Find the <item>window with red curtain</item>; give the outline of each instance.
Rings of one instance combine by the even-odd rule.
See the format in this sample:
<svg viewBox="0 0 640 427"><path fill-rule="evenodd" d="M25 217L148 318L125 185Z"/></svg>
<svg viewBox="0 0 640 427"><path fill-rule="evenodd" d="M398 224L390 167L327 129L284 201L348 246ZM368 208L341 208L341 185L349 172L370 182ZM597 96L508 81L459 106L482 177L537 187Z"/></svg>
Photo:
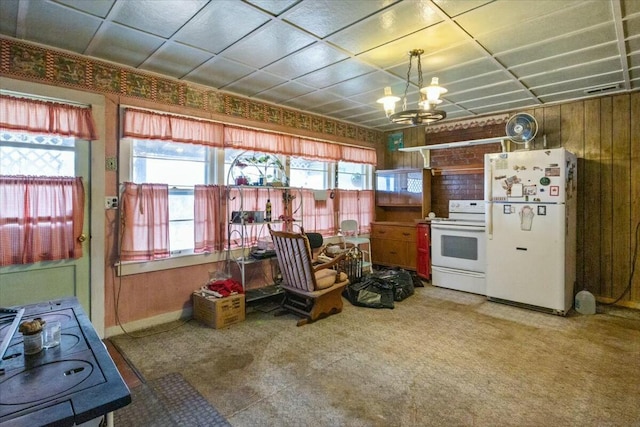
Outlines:
<svg viewBox="0 0 640 427"><path fill-rule="evenodd" d="M12 170L18 171L14 176L0 175L0 240L2 249L0 265L24 264L42 261L80 258L82 254L82 247L78 239L82 233L85 194L81 178L56 176L29 176L21 171L25 168L8 160ZM90 107L33 99L28 97L0 95L0 130L8 134L34 134L39 136L76 138L88 140L96 139L96 131ZM3 151L3 157L7 152L27 156L35 151L26 143L23 147Z"/></svg>
<svg viewBox="0 0 640 427"><path fill-rule="evenodd" d="M223 234L223 217L220 213L221 207L221 193L225 191L224 187L216 185L196 185L194 189L194 253L200 253L217 251L222 250Z"/></svg>
<svg viewBox="0 0 640 427"><path fill-rule="evenodd" d="M338 190L339 206L338 225L342 220L352 219L357 221L359 226L359 234L363 234L370 233L371 229L370 223L374 220L374 190Z"/></svg>
<svg viewBox="0 0 640 427"><path fill-rule="evenodd" d="M2 249L0 257L0 265L4 266L56 260L81 258L82 254L82 245L78 239L82 233L83 225L84 189L81 178L65 177L0 176L0 245Z"/></svg>
<svg viewBox="0 0 640 427"><path fill-rule="evenodd" d="M127 182L124 186L121 203L122 214L121 261L148 261L166 258L170 256L169 243L169 193L167 184L154 184L148 183L138 184Z"/></svg>

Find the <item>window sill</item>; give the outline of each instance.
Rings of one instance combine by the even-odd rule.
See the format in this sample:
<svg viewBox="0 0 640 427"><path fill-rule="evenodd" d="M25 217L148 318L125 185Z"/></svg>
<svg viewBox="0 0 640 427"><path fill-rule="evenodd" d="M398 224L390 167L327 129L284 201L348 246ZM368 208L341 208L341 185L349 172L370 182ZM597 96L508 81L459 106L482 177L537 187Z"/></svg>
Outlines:
<svg viewBox="0 0 640 427"><path fill-rule="evenodd" d="M115 267L117 276L126 276L151 272L191 266L217 262L226 260L226 252L214 252L216 253L193 254L152 261L136 262L116 263Z"/></svg>

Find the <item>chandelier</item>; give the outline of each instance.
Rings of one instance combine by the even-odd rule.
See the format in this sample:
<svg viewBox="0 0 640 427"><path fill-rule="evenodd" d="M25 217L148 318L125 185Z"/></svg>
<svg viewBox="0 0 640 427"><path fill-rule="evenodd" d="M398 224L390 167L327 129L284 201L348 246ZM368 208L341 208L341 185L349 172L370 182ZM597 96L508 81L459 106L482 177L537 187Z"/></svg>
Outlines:
<svg viewBox="0 0 640 427"><path fill-rule="evenodd" d="M395 113L395 103L401 99L391 93L391 87L385 87L384 92L385 96L377 100L377 102L383 104L386 115L392 123L405 125L414 125L427 124L441 120L446 118L446 112L436 109L436 106L442 102L440 95L446 93L446 89L439 86L437 77L433 77L430 85L423 88L423 80L421 62L420 56L424 53L424 49L414 49L409 52L409 63L402 107L402 111ZM417 62L419 96L418 105L418 109L407 109L407 94L410 84L410 78L412 66L415 57Z"/></svg>

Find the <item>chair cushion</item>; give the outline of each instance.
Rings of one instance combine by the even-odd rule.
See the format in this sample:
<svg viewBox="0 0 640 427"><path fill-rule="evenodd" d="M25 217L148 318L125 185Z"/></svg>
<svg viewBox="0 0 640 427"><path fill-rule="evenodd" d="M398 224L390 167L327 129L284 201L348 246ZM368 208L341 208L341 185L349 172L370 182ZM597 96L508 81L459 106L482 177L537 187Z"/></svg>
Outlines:
<svg viewBox="0 0 640 427"><path fill-rule="evenodd" d="M336 282L336 271L330 268L326 268L315 272L316 286L317 290L329 288Z"/></svg>

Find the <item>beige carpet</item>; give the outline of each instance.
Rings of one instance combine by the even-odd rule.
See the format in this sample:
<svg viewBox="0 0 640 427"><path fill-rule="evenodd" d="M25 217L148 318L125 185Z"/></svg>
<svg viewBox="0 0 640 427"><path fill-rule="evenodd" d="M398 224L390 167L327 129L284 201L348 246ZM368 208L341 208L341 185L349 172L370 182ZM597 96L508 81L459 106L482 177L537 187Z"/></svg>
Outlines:
<svg viewBox="0 0 640 427"><path fill-rule="evenodd" d="M177 371L234 426L552 426L640 426L640 311L613 308L589 317L573 313L565 318L490 302L480 296L427 286L391 310L354 307L345 301L344 312L299 328L293 316L278 317L255 310L248 312L246 321L218 331L193 321L168 332L136 339L122 335L112 339L148 381ZM170 323L146 332L153 332L176 325Z"/></svg>

